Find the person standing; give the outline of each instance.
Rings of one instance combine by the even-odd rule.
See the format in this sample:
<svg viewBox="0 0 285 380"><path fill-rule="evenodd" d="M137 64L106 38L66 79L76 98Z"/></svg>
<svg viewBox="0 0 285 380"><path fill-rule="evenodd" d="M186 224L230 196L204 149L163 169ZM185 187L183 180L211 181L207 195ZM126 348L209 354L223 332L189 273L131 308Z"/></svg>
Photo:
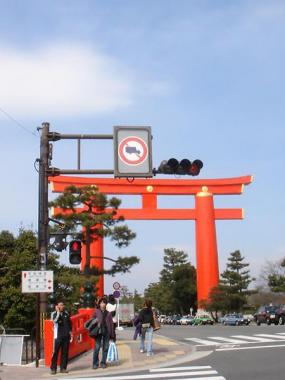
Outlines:
<svg viewBox="0 0 285 380"><path fill-rule="evenodd" d="M93 319L96 319L98 324L100 327L100 333L95 337L96 341L93 354L93 369L97 369L99 366L99 353L102 345L102 355L100 364L102 369L107 367L106 362L110 340L114 340L115 335L114 330L114 326L112 317L111 313L107 311L106 306L107 306L107 302L106 298L101 298L98 302L98 306L93 315Z"/></svg>
<svg viewBox="0 0 285 380"><path fill-rule="evenodd" d="M138 318L138 319L141 323L141 330L140 351L141 353L145 352L145 339L146 341L146 348L147 356L152 356L153 354L152 342L154 325L154 318L152 308L152 301L146 299L144 303L144 307L143 308L140 312Z"/></svg>
<svg viewBox="0 0 285 380"><path fill-rule="evenodd" d="M67 368L68 359L69 343L72 336L72 325L69 313L65 309L64 302L57 302L55 307L55 311L51 313L51 318L54 324L54 347L51 364L51 374L54 375L57 373L57 365L59 350L61 350L60 369L60 373L68 373Z"/></svg>
<svg viewBox="0 0 285 380"><path fill-rule="evenodd" d="M116 335L115 331L117 323L117 304L115 299L113 295L111 293L108 298L108 302L106 307L107 311L108 311L111 313L113 321L114 327L114 341L116 341Z"/></svg>

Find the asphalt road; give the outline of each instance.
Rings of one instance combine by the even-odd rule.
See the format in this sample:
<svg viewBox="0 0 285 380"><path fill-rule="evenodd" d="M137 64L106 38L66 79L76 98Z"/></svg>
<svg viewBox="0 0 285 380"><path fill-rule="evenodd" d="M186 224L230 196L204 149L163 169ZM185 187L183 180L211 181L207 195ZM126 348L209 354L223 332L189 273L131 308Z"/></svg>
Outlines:
<svg viewBox="0 0 285 380"><path fill-rule="evenodd" d="M285 380L285 326L265 325L257 326L254 324L249 326L223 326L219 325L194 327L188 326L165 326L161 329L160 334L179 340L183 344L188 344L195 345L197 350L205 350L209 352L209 356L187 363L183 365L209 366L217 371L218 374L228 380Z"/></svg>
<svg viewBox="0 0 285 380"><path fill-rule="evenodd" d="M197 352L188 356L184 362L169 363L170 365L158 368L153 368L136 372L131 371L117 375L103 376L105 378L111 380L192 380L285 380L285 326L266 325L258 326L254 324L250 326L236 326L232 327L219 325L194 327L190 326L163 326L161 330L157 333L180 342L181 345L188 344L196 347ZM94 376L88 380L99 380L103 377L98 376ZM76 380L83 380L82 376Z"/></svg>

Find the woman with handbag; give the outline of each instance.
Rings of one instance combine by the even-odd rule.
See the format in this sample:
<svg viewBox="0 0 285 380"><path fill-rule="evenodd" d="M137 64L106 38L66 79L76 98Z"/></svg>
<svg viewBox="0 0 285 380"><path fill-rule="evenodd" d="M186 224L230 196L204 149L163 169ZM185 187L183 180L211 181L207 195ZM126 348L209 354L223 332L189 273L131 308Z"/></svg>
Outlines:
<svg viewBox="0 0 285 380"><path fill-rule="evenodd" d="M152 308L152 301L150 300L145 300L143 309L140 312L138 318L141 323L141 332L140 351L141 353L145 352L145 339L146 341L146 348L147 356L153 356L152 342L154 326L154 318Z"/></svg>
<svg viewBox="0 0 285 380"><path fill-rule="evenodd" d="M114 340L115 335L114 331L114 327L113 323L112 314L106 310L107 301L104 297L98 300L98 306L95 310L93 318L97 320L97 326L98 326L95 339L96 339L93 355L93 369L97 369L99 366L99 355L100 349L102 346L102 355L100 364L102 369L107 367L106 362L110 340Z"/></svg>

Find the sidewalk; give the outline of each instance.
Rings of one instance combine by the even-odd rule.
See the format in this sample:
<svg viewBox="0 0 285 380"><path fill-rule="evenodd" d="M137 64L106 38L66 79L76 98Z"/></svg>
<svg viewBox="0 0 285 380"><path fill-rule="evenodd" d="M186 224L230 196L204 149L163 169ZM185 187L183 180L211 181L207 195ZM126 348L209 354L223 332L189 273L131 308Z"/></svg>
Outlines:
<svg viewBox="0 0 285 380"><path fill-rule="evenodd" d="M110 374L118 374L123 371L144 369L156 367L177 360L181 360L183 356L193 353L194 349L189 345L178 342L155 333L153 341L153 347L154 355L148 358L145 353L139 353L139 338L135 342L132 338L135 330L129 328L117 332L117 346L119 354L120 364L115 366L110 366L105 369L100 368L96 370L92 370L92 351L85 353L71 361L68 366L69 374L61 374L59 373L55 376L50 375L49 369L43 366L36 368L33 366L23 366L19 367L5 366L0 366L0 380L30 380L53 379L61 379L82 376L100 376ZM163 329L159 331L163 334Z"/></svg>

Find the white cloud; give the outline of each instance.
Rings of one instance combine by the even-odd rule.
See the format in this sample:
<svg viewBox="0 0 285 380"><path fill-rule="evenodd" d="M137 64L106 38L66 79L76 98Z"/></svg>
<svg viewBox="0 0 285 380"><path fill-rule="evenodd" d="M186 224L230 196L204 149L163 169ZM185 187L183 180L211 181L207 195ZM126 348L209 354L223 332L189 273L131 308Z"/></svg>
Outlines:
<svg viewBox="0 0 285 380"><path fill-rule="evenodd" d="M92 115L96 113L110 111L129 106L132 102L134 86L132 76L128 70L115 60L105 55L99 53L87 46L70 46L61 44L33 52L21 51L0 47L0 106L8 112L22 117L39 116L44 117L61 116Z"/></svg>

